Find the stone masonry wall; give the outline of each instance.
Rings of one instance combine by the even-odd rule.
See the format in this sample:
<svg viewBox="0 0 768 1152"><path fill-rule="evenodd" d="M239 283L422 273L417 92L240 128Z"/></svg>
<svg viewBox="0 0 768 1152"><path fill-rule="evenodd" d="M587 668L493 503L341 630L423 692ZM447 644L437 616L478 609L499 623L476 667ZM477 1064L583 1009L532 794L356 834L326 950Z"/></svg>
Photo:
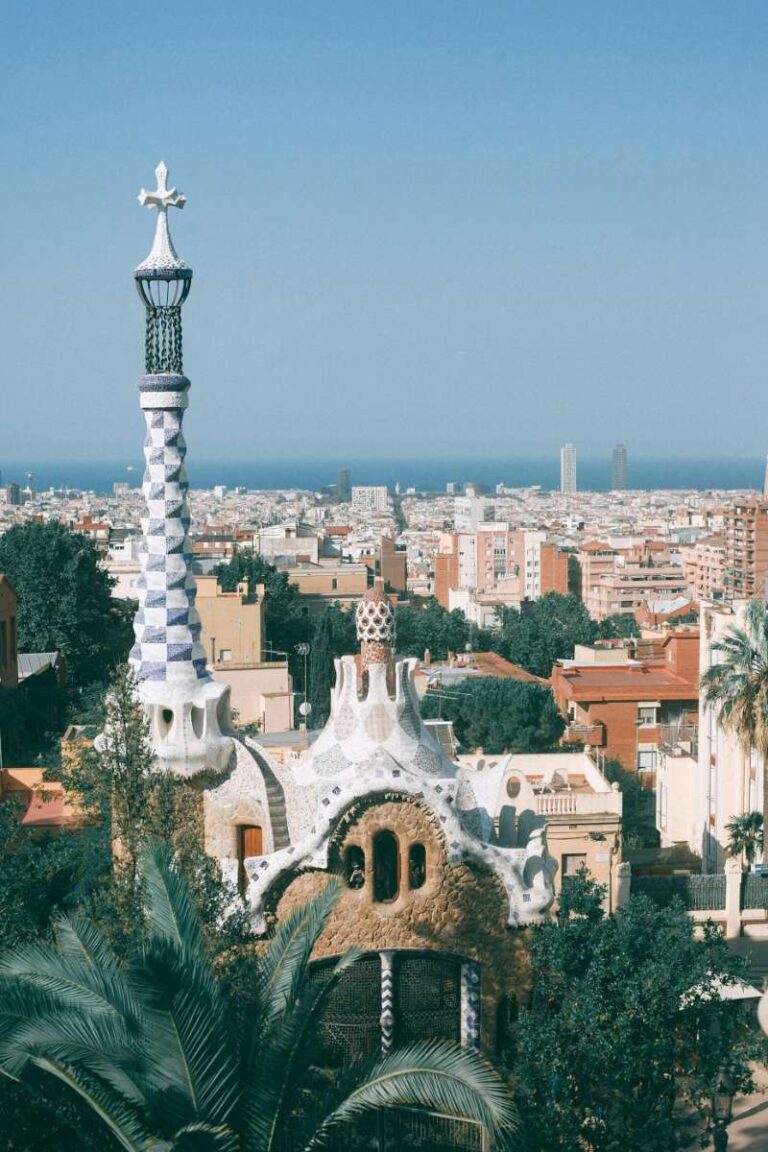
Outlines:
<svg viewBox="0 0 768 1152"><path fill-rule="evenodd" d="M426 808L413 800L387 800L346 816L345 830L334 854L339 861L350 844L364 849L366 860L364 888L355 890L345 887L317 948L316 960L342 954L352 946L368 951L394 950L430 950L454 955L481 965L481 1044L489 1053L495 1050L498 1000L505 994L525 998L530 988L524 932L507 928L508 903L502 885L493 873L471 864L448 865L439 824ZM400 896L391 903L373 902L372 842L376 832L386 829L394 832L400 842ZM322 889L328 881L325 872L308 872L297 875L284 891L277 908L278 919ZM426 883L414 892L408 891L408 847L415 842L425 845L427 861Z"/></svg>

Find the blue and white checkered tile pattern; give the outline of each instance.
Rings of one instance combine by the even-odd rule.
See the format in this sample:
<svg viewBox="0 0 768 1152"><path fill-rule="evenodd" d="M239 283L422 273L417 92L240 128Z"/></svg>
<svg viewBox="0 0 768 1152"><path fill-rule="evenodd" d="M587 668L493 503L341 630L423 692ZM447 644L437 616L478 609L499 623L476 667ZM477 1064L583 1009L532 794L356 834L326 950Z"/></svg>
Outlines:
<svg viewBox="0 0 768 1152"><path fill-rule="evenodd" d="M183 410L186 405L185 387L176 394L180 404L176 407L154 408L143 402L147 431L144 447L146 466L143 485L148 515L142 519L141 575L138 580L139 606L134 622L136 642L131 652L130 660L138 680L171 681L210 679L200 638L201 624L195 605L196 585L191 569L192 547L188 534L190 516L187 501L188 483L184 466L186 447L182 431ZM169 395L166 391L163 402L168 403Z"/></svg>

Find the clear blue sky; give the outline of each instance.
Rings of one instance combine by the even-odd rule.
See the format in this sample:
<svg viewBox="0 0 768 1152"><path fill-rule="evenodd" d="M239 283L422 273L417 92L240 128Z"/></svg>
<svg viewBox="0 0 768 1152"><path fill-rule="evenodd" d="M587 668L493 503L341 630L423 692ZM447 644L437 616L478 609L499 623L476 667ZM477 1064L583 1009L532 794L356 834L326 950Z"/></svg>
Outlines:
<svg viewBox="0 0 768 1152"><path fill-rule="evenodd" d="M134 199L162 157L189 203L172 221L176 245L197 274L185 312L185 367L193 382L186 438L198 459L292 456L536 455L572 439L586 456L623 439L634 454L734 455L768 451L768 6L763 2L388 0L233 2L4 0L0 48L1 349L4 380L0 459L136 458L143 434L135 383L142 369L143 318L130 273L150 248L154 220Z"/></svg>

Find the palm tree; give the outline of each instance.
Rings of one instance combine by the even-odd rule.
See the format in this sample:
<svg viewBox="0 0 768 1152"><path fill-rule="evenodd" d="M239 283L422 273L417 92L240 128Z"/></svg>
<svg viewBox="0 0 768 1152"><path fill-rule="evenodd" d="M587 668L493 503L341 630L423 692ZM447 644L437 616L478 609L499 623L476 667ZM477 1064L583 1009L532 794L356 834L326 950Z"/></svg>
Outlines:
<svg viewBox="0 0 768 1152"><path fill-rule="evenodd" d="M729 840L727 848L729 855L734 856L744 855L748 865L752 865L763 848L763 816L760 812L755 811L734 817L727 826Z"/></svg>
<svg viewBox="0 0 768 1152"><path fill-rule="evenodd" d="M720 660L705 671L700 680L704 701L716 711L723 728L736 734L747 757L754 747L763 763L763 827L768 823L768 609L764 601L752 599L747 606L743 627L733 626L720 639L713 642L711 650L720 655ZM763 861L768 867L768 842L763 843Z"/></svg>
<svg viewBox="0 0 768 1152"><path fill-rule="evenodd" d="M282 921L268 947L253 959L253 986L247 1006L227 992L210 958L186 882L166 848L155 848L142 857L146 922L143 944L121 965L103 934L83 916L60 917L55 926L55 946L40 941L15 948L0 959L0 1074L31 1082L43 1072L69 1088L98 1118L111 1135L113 1146L131 1152L264 1152L316 1148L340 1141L339 1128L369 1111L401 1105L429 1107L481 1123L500 1147L506 1146L517 1122L504 1085L490 1067L469 1051L428 1043L397 1051L347 1075L344 1083L327 1080L311 1131L296 1125L297 1102L305 1098L312 1033L328 992L356 959L351 953L337 962L329 982L308 980L309 959L333 907L337 892L332 883L321 895Z"/></svg>

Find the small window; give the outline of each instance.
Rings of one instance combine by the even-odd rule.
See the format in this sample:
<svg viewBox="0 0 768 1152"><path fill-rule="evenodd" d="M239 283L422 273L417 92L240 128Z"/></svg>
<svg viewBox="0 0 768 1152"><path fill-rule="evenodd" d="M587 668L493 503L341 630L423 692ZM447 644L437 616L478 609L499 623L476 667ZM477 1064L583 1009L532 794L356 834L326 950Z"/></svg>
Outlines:
<svg viewBox="0 0 768 1152"><path fill-rule="evenodd" d="M638 709L638 724L642 727L655 726L657 711L655 707L651 706L640 706Z"/></svg>
<svg viewBox="0 0 768 1152"><path fill-rule="evenodd" d="M399 891L399 845L396 837L390 830L385 830L376 834L373 843L374 900L381 903L392 902L397 898Z"/></svg>
<svg viewBox="0 0 768 1152"><path fill-rule="evenodd" d="M228 662L232 660L232 653L231 649L221 649L219 653L219 662Z"/></svg>
<svg viewBox="0 0 768 1152"><path fill-rule="evenodd" d="M248 885L248 877L244 864L247 858L263 855L263 834L261 826L251 825L239 825L237 830L238 878L238 887L241 895L245 895Z"/></svg>
<svg viewBox="0 0 768 1152"><path fill-rule="evenodd" d="M355 890L363 889L365 882L365 853L359 845L350 845L345 851L345 878L348 887Z"/></svg>
<svg viewBox="0 0 768 1152"><path fill-rule="evenodd" d="M581 869L586 869L587 865L587 859L586 854L564 854L562 857L562 877L564 882L577 876Z"/></svg>
<svg viewBox="0 0 768 1152"><path fill-rule="evenodd" d="M637 754L637 771L653 771L656 767L656 749L650 750L639 750Z"/></svg>
<svg viewBox="0 0 768 1152"><path fill-rule="evenodd" d="M416 890L422 887L426 880L426 853L424 845L420 843L415 843L410 846L409 851L409 886L410 890Z"/></svg>
<svg viewBox="0 0 768 1152"><path fill-rule="evenodd" d="M332 590L337 590L338 588L338 579L336 578L332 578L331 580L331 584Z"/></svg>

